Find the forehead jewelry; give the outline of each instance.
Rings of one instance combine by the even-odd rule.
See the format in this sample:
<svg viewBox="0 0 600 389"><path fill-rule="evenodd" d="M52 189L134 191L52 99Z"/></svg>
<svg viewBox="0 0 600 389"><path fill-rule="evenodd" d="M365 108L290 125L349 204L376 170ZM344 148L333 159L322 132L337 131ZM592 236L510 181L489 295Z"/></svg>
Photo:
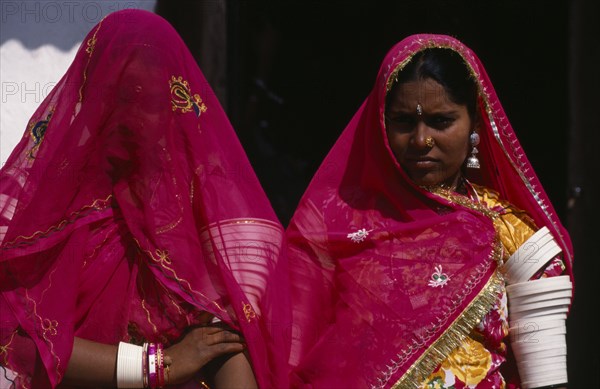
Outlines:
<svg viewBox="0 0 600 389"><path fill-rule="evenodd" d="M421 105L419 102L416 107L416 112L418 116L421 116L423 114L423 110Z"/></svg>
<svg viewBox="0 0 600 389"><path fill-rule="evenodd" d="M432 149L435 144L435 140L430 136L426 138L425 139L424 141L426 146Z"/></svg>

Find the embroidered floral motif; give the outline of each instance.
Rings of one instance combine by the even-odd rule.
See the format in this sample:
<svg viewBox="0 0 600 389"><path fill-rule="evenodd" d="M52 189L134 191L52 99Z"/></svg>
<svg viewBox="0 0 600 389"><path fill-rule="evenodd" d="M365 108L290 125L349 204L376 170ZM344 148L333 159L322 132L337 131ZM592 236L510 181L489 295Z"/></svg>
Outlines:
<svg viewBox="0 0 600 389"><path fill-rule="evenodd" d="M53 336L56 336L57 332L58 323L56 320L44 319L43 319L42 323L42 327L44 335L45 337L48 332Z"/></svg>
<svg viewBox="0 0 600 389"><path fill-rule="evenodd" d="M355 243L359 243L365 240L369 234L370 231L368 231L364 228L352 233L350 233L346 236L350 239Z"/></svg>
<svg viewBox="0 0 600 389"><path fill-rule="evenodd" d="M243 311L248 322L251 322L252 319L256 318L256 314L252 307L249 303L246 303L242 302L243 310Z"/></svg>
<svg viewBox="0 0 600 389"><path fill-rule="evenodd" d="M450 277L446 274L442 272L442 267L443 266L439 265L435 267L435 271L432 275L430 280L429 281L428 286L435 287L444 287L450 279Z"/></svg>
<svg viewBox="0 0 600 389"><path fill-rule="evenodd" d="M47 115L46 118L35 123L31 123L29 126L29 132L31 137L33 141L33 146L28 154L28 159L35 159L34 155L41 143L44 137L48 125L53 113L52 109Z"/></svg>
<svg viewBox="0 0 600 389"><path fill-rule="evenodd" d="M90 56L93 52L97 41L96 37L96 34L94 34L94 36L92 38L88 39L87 44L86 51Z"/></svg>
<svg viewBox="0 0 600 389"><path fill-rule="evenodd" d="M169 265L172 263L169 254L168 250L164 250L156 249L156 259L154 256L153 259L158 262L162 265L163 264Z"/></svg>
<svg viewBox="0 0 600 389"><path fill-rule="evenodd" d="M172 100L172 107L173 111L179 110L183 113L194 111L197 117L200 117L201 113L206 112L207 108L198 94L192 94L188 82L179 77L172 76L170 81L169 81Z"/></svg>

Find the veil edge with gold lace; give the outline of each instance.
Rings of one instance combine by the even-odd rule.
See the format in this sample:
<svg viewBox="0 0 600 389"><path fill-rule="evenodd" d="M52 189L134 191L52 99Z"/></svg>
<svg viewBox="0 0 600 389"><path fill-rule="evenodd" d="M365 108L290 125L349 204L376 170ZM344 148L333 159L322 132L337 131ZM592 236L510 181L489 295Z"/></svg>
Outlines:
<svg viewBox="0 0 600 389"><path fill-rule="evenodd" d="M290 360L293 386L321 388L417 388L433 370L467 335L493 304L503 280L497 269L501 251L491 219L476 206L457 202L415 186L398 165L387 143L384 124L385 97L399 72L417 51L430 47L450 48L461 55L478 85L483 119L479 129L481 170L474 182L499 192L501 197L527 212L539 227L547 226L563 250L567 271L572 276L572 249L568 234L558 219L508 121L486 72L476 55L459 41L449 36L424 34L410 36L397 44L389 51L380 68L375 87L339 138L310 183L286 232L291 272L294 333ZM428 282L441 273L448 279L443 285Z"/></svg>

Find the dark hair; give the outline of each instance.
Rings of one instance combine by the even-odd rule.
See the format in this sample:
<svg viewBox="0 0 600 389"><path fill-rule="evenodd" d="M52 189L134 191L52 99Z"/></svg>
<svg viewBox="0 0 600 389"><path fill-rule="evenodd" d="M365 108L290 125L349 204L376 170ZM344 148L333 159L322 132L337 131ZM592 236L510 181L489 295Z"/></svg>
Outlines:
<svg viewBox="0 0 600 389"><path fill-rule="evenodd" d="M407 82L431 78L443 86L449 97L454 103L467 106L468 111L473 120L476 116L477 98L477 86L473 78L467 65L460 54L451 49L443 48L427 48L415 54L411 61L398 73L397 80L393 85L392 89L398 85ZM387 105L392 94L388 92Z"/></svg>

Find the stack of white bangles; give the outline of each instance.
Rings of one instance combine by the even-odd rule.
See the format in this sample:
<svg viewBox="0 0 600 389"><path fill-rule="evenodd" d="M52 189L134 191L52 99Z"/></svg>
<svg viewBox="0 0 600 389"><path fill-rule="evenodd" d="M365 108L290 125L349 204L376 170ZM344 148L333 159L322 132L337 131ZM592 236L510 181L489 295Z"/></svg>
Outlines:
<svg viewBox="0 0 600 389"><path fill-rule="evenodd" d="M520 247L502 267L508 284L506 289L509 303L509 318L511 345L516 358L522 387L526 389L567 383L566 317L571 302L572 292L572 285L569 275L529 280L546 264L562 251L548 229L544 227L537 232Z"/></svg>

